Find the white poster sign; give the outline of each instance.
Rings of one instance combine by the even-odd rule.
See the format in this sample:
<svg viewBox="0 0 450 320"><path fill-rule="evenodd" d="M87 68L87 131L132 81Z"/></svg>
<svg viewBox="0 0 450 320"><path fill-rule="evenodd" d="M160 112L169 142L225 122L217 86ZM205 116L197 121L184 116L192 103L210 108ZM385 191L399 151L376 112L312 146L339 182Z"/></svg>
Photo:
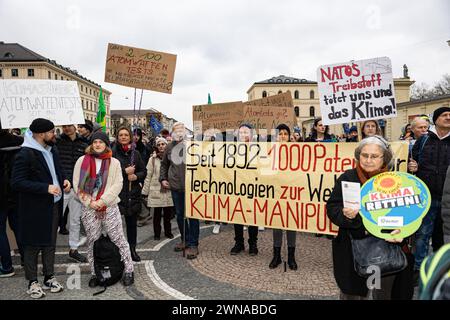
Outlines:
<svg viewBox="0 0 450 320"><path fill-rule="evenodd" d="M320 105L323 124L328 125L364 121L371 119L382 119L396 117L397 115L391 61L387 56L377 58L320 66L317 71L317 77L320 101Z"/></svg>
<svg viewBox="0 0 450 320"><path fill-rule="evenodd" d="M0 117L2 128L23 128L28 127L35 118L43 118L48 119L56 125L81 124L85 122L77 81L42 80L11 80L0 80Z"/></svg>

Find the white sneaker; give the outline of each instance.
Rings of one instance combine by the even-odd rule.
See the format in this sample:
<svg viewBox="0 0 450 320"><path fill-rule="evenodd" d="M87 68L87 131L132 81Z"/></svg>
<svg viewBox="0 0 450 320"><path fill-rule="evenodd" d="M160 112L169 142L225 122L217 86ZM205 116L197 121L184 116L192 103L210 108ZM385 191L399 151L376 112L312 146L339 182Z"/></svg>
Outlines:
<svg viewBox="0 0 450 320"><path fill-rule="evenodd" d="M33 282L27 291L27 294L29 294L31 298L35 299L39 299L46 296L44 295L46 295L42 289L41 284L40 286L39 282L35 281L36 282Z"/></svg>
<svg viewBox="0 0 450 320"><path fill-rule="evenodd" d="M79 245L78 246L80 247L86 244L87 240L87 237L81 237L79 241Z"/></svg>
<svg viewBox="0 0 450 320"><path fill-rule="evenodd" d="M265 231L265 228L263 227L258 227L258 230L261 231Z"/></svg>
<svg viewBox="0 0 450 320"><path fill-rule="evenodd" d="M45 282L44 283L42 288L45 290L50 290L51 293L57 293L63 291L64 287L57 281L55 277L51 277L50 279Z"/></svg>
<svg viewBox="0 0 450 320"><path fill-rule="evenodd" d="M219 234L220 230L220 224L216 224L213 229L212 233L215 234Z"/></svg>

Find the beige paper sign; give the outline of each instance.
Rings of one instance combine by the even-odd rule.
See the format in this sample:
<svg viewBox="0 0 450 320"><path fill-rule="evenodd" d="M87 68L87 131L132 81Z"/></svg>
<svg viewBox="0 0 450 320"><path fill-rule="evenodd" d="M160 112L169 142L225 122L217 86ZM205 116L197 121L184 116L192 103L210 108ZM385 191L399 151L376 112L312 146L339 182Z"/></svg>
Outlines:
<svg viewBox="0 0 450 320"><path fill-rule="evenodd" d="M105 82L114 83L130 87L144 89L171 94L173 85L177 56L172 54L120 45L109 43L108 47L105 71Z"/></svg>
<svg viewBox="0 0 450 320"><path fill-rule="evenodd" d="M186 176L185 185L186 195L185 199L186 217L195 219L248 225L304 232L336 235L338 229L326 215L326 204L340 175L346 171L355 167L354 151L358 143L265 143L205 142L193 141L188 143L186 150ZM407 171L408 143L394 141L391 145L394 153L395 171Z"/></svg>

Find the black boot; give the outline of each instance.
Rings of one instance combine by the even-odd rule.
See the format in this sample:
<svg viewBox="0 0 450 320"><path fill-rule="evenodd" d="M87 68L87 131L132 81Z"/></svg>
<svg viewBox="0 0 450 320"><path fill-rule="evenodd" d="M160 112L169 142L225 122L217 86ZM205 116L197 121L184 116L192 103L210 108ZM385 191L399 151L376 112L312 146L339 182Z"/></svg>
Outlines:
<svg viewBox="0 0 450 320"><path fill-rule="evenodd" d="M130 273L124 273L122 280L122 284L125 286L129 286L133 284L134 282L134 273L132 272Z"/></svg>
<svg viewBox="0 0 450 320"><path fill-rule="evenodd" d="M281 253L281 248L279 247L274 247L273 250L273 258L269 265L269 268L272 269L276 268L277 267L281 264L282 260L281 261L281 256L280 251Z"/></svg>
<svg viewBox="0 0 450 320"><path fill-rule="evenodd" d="M134 262L140 262L141 260L140 256L137 254L136 250L136 246L130 246L131 257Z"/></svg>
<svg viewBox="0 0 450 320"><path fill-rule="evenodd" d="M298 267L296 262L295 259L295 247L288 247L288 265L291 270L297 270Z"/></svg>

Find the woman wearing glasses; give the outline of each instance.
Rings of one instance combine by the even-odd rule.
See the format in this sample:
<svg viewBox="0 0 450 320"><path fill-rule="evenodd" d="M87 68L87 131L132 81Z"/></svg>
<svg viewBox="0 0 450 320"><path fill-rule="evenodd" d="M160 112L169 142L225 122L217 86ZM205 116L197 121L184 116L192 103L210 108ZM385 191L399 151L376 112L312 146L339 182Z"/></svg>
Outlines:
<svg viewBox="0 0 450 320"><path fill-rule="evenodd" d="M337 180L332 193L327 203L327 214L331 221L340 228L337 236L332 243L333 265L335 279L341 291L340 298L344 300L363 300L368 298L368 290L367 279L359 276L355 271L352 250L351 237L358 239L364 238L368 233L364 226L358 209L345 208L343 204L342 181L359 183L362 185L369 179L376 175L387 171L393 158L392 150L386 141L381 137L376 135L362 140L354 151L357 162L356 168L345 171ZM399 273L381 278L381 288L373 291L373 299L411 299L413 294L412 277L408 278L410 266ZM402 240L385 240L391 242L402 242ZM410 255L408 263L413 263Z"/></svg>

